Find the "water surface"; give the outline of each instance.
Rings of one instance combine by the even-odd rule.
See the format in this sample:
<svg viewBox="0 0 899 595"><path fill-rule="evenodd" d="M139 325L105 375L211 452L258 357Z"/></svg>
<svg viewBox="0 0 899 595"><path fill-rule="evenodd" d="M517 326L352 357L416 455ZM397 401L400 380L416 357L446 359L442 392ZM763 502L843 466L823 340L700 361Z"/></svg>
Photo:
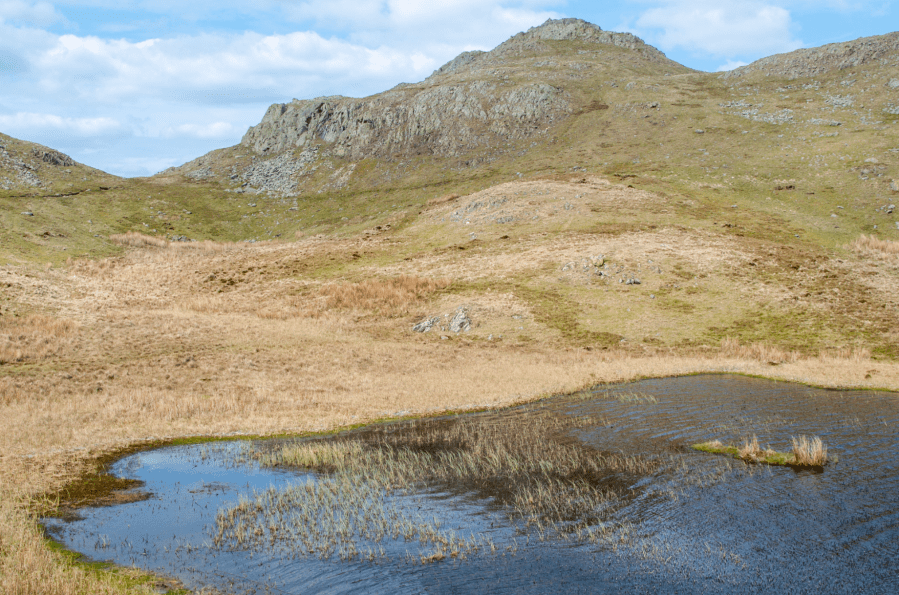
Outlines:
<svg viewBox="0 0 899 595"><path fill-rule="evenodd" d="M899 593L899 461L896 454L899 443L899 393L816 390L802 385L726 375L707 375L639 381L542 403L560 414L590 413L604 420L572 437L599 451L658 457L667 462L662 471L633 481L632 496L614 514L614 521L627 528L614 545L541 537L518 527L484 494L460 493L444 489L400 500L417 514L440 516L443 526L463 534L488 535L498 550L477 552L466 559L421 564L418 543L385 543L386 555L374 561L319 559L282 546L252 550L216 547L213 538L216 513L257 492L307 481L308 473L279 469L262 469L242 456L248 446L240 442L171 447L132 455L113 465L114 474L142 481L150 499L115 506L81 509L79 520L46 519L47 529L68 547L95 558L177 577L189 588L211 587L237 593L523 593L670 592ZM820 435L835 458L822 473L748 464L689 449L689 445L712 439L733 442L752 434L778 450L788 450L792 435ZM501 424L505 415L528 415L528 407L485 415Z"/></svg>

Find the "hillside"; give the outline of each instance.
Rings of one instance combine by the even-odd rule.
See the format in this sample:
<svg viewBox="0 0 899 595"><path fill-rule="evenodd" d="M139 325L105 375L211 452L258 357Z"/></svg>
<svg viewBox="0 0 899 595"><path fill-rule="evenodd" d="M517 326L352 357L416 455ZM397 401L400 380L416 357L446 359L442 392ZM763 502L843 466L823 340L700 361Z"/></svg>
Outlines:
<svg viewBox="0 0 899 595"><path fill-rule="evenodd" d="M76 162L69 156L48 147L13 138L0 133L0 191L25 195L55 195L79 193L99 184L109 184L115 177L95 169Z"/></svg>
<svg viewBox="0 0 899 595"><path fill-rule="evenodd" d="M568 18L520 33L489 52L465 52L423 80L365 98L332 97L276 103L240 142L149 178L121 179L88 168L51 149L0 135L0 417L0 576L17 591L68 593L142 593L169 585L161 578L79 565L47 547L44 534L28 513L88 502L108 504L117 482L104 472L112 454L199 437L327 432L379 420L498 407L640 378L703 373L739 373L830 387L899 390L899 131L899 53L896 33L770 57L728 73L696 73L632 36ZM754 432L741 414L727 430ZM664 440L669 451L688 447Z"/></svg>
<svg viewBox="0 0 899 595"><path fill-rule="evenodd" d="M117 181L111 188L67 197L6 195L3 251L11 263L64 262L71 258L122 254L123 241L109 238L127 230L159 238L124 242L167 250L203 245L192 240L213 240L251 251L253 242L285 242L280 249L263 252L291 260L294 249L306 255L306 265L289 266L269 280L281 289L274 291L249 268L218 257L172 280L196 293L211 291L223 312L305 312L296 299L323 300L329 286L402 276L451 279L442 302L388 317L362 317L375 334L407 339L408 329L435 308L448 315L467 304L482 317L471 336L514 335L521 344L672 349L715 349L728 337L808 354L828 349L868 349L878 357L895 358L899 277L891 250L899 238L894 202L899 195L899 57L894 34L768 58L729 73L700 73L677 64L632 35L607 32L580 20L547 21L491 50L462 54L419 83L406 84L366 99L332 97L275 104L241 142L150 178ZM41 299L12 295L20 311L47 306ZM508 311L528 313L533 327L506 321ZM170 296L152 308L177 307Z"/></svg>

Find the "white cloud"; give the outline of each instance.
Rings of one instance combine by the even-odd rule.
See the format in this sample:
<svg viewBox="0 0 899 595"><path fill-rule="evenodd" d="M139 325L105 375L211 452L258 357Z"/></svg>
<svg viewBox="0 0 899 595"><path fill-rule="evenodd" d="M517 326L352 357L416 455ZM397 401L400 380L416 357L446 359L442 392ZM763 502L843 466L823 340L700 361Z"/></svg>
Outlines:
<svg viewBox="0 0 899 595"><path fill-rule="evenodd" d="M661 6L644 11L636 21L636 29L658 43L663 50L679 48L695 52L725 57L740 55L760 56L789 51L802 46L801 42L793 38L792 31L794 27L790 11L777 5L757 1L709 0L668 0Z"/></svg>
<svg viewBox="0 0 899 595"><path fill-rule="evenodd" d="M125 131L125 127L115 119L105 117L85 118L62 117L55 114L19 112L14 114L0 115L0 129L7 131L30 130L40 130L50 132L76 134L82 136L105 136L113 134L119 134Z"/></svg>
<svg viewBox="0 0 899 595"><path fill-rule="evenodd" d="M0 0L0 22L41 26L47 26L58 23L66 22L65 18L57 12L53 5L46 2L28 2L21 0Z"/></svg>
<svg viewBox="0 0 899 595"><path fill-rule="evenodd" d="M233 136L237 131L231 122L218 121L208 124L198 124L190 123L166 128L162 132L162 136L168 138L183 136L187 136L202 139L225 139Z"/></svg>
<svg viewBox="0 0 899 595"><path fill-rule="evenodd" d="M733 70L740 67L748 64L748 62L737 60L728 60L726 63L716 68L716 72L720 72Z"/></svg>

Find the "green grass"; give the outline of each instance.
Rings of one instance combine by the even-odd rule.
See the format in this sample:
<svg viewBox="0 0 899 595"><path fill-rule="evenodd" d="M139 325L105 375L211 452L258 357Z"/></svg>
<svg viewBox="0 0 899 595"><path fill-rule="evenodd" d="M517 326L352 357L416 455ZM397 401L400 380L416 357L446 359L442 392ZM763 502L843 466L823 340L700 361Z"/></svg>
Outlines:
<svg viewBox="0 0 899 595"><path fill-rule="evenodd" d="M728 455L746 462L779 466L802 467L811 467L816 468L823 467L827 459L826 447L821 444L820 439L816 439L819 450L823 450L823 455L819 452L817 456L808 456L809 443L802 435L799 440L794 439L794 452L779 452L769 448L763 449L759 447L756 437L745 441L743 446L739 448L733 445L726 445L717 440L691 445L692 449L703 452Z"/></svg>

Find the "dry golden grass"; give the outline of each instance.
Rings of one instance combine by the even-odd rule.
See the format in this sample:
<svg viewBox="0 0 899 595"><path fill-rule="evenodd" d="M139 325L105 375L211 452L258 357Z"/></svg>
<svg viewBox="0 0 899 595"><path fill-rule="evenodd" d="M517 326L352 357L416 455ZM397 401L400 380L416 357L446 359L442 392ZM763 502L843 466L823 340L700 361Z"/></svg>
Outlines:
<svg viewBox="0 0 899 595"><path fill-rule="evenodd" d="M827 461L827 448L819 437L815 437L809 438L801 434L797 440L796 436L792 438L792 450L796 464L806 466L823 466Z"/></svg>
<svg viewBox="0 0 899 595"><path fill-rule="evenodd" d="M762 362L781 363L792 363L800 360L801 354L795 351L786 351L778 347L765 342L756 342L749 345L742 345L738 339L729 337L722 340L720 350L723 357L734 357L753 360Z"/></svg>
<svg viewBox="0 0 899 595"><path fill-rule="evenodd" d="M10 595L71 595L114 594L126 592L150 594L157 592L148 586L126 586L124 581L113 575L93 572L74 566L61 555L50 550L45 545L36 518L23 510L27 501L25 497L16 498L8 494L0 494L0 592Z"/></svg>
<svg viewBox="0 0 899 595"><path fill-rule="evenodd" d="M395 278L383 279L372 279L356 283L344 283L325 286L321 292L325 297L324 308L328 310L340 309L373 311L377 313L393 315L407 312L409 307L425 298L436 291L447 288L450 284L450 279L430 279L412 275L401 275Z"/></svg>
<svg viewBox="0 0 899 595"><path fill-rule="evenodd" d="M69 320L59 319L41 315L30 315L22 317L16 317L6 316L0 317L0 365L11 363L17 363L42 360L55 354L68 342L77 329L77 325Z"/></svg>
<svg viewBox="0 0 899 595"><path fill-rule="evenodd" d="M863 234L860 237L850 243L850 248L858 252L866 254L873 254L895 258L899 256L899 241L884 240Z"/></svg>
<svg viewBox="0 0 899 595"><path fill-rule="evenodd" d="M109 236L110 241L123 246L138 248L156 248L186 250L195 250L207 252L222 250L234 244L224 242L218 242L207 240L196 242L197 241L183 242L173 242L168 240L163 237L146 235L139 232L130 231L123 234L114 234Z"/></svg>
<svg viewBox="0 0 899 595"><path fill-rule="evenodd" d="M169 246L169 241L162 237L151 236L137 232L130 231L123 234L114 234L109 236L110 241L125 246L136 247L140 248L147 247L165 248Z"/></svg>
<svg viewBox="0 0 899 595"><path fill-rule="evenodd" d="M437 205L407 229L345 239L314 237L290 244L159 243L135 237L119 242L132 247L121 256L97 261L72 261L67 267L43 270L8 267L0 269L5 295L43 317L0 317L0 341L10 363L0 366L0 508L3 512L0 563L7 593L106 592L102 581L92 584L44 548L31 518L17 510L35 504L34 497L73 479L93 454L154 437L325 430L393 415L426 415L443 411L502 406L597 384L688 373L736 372L823 385L899 388L899 366L857 348L802 355L773 344L725 340L719 349L697 346L714 313L732 310L737 292L759 308L792 300L794 289L751 277L734 279L725 275L744 270L751 257L776 264L777 255L718 235L673 228L615 234L581 233L546 234L544 224L577 226L591 206L609 212L655 198L598 183L560 187L544 182L498 188L475 200L515 197L498 208L540 213L540 222L493 227L475 216L471 225L437 222L448 235L425 249L416 235L464 203ZM629 337L618 348L603 350L565 339L552 317L568 307L563 301L540 304L527 297L543 290L556 292L578 308L594 303L596 311L574 311L564 324L588 324ZM601 281L593 274L579 286L560 272L564 263L597 253L644 278L639 288ZM411 326L423 317L449 312L469 303L476 327L466 334L411 333ZM459 250L475 226L498 237ZM895 289L891 276L876 277L885 289L866 293L869 303ZM48 578L37 592L27 578L54 573L69 579ZM670 328L657 343L641 344L640 338ZM833 313L831 301L809 305L810 311ZM500 239L507 232L522 234L529 224L536 230L528 237ZM523 277L532 293L517 291ZM851 270L838 278L843 289ZM417 256L389 258L396 251ZM35 471L53 464L55 473Z"/></svg>
<svg viewBox="0 0 899 595"><path fill-rule="evenodd" d="M738 449L738 453L741 458L754 458L758 456L758 454L762 452L758 442L757 436L753 435L751 439L745 439L742 445Z"/></svg>
<svg viewBox="0 0 899 595"><path fill-rule="evenodd" d="M835 349L823 350L819 352L819 359L823 361L833 360L836 361L849 361L861 363L871 360L871 350L864 347L844 347Z"/></svg>

